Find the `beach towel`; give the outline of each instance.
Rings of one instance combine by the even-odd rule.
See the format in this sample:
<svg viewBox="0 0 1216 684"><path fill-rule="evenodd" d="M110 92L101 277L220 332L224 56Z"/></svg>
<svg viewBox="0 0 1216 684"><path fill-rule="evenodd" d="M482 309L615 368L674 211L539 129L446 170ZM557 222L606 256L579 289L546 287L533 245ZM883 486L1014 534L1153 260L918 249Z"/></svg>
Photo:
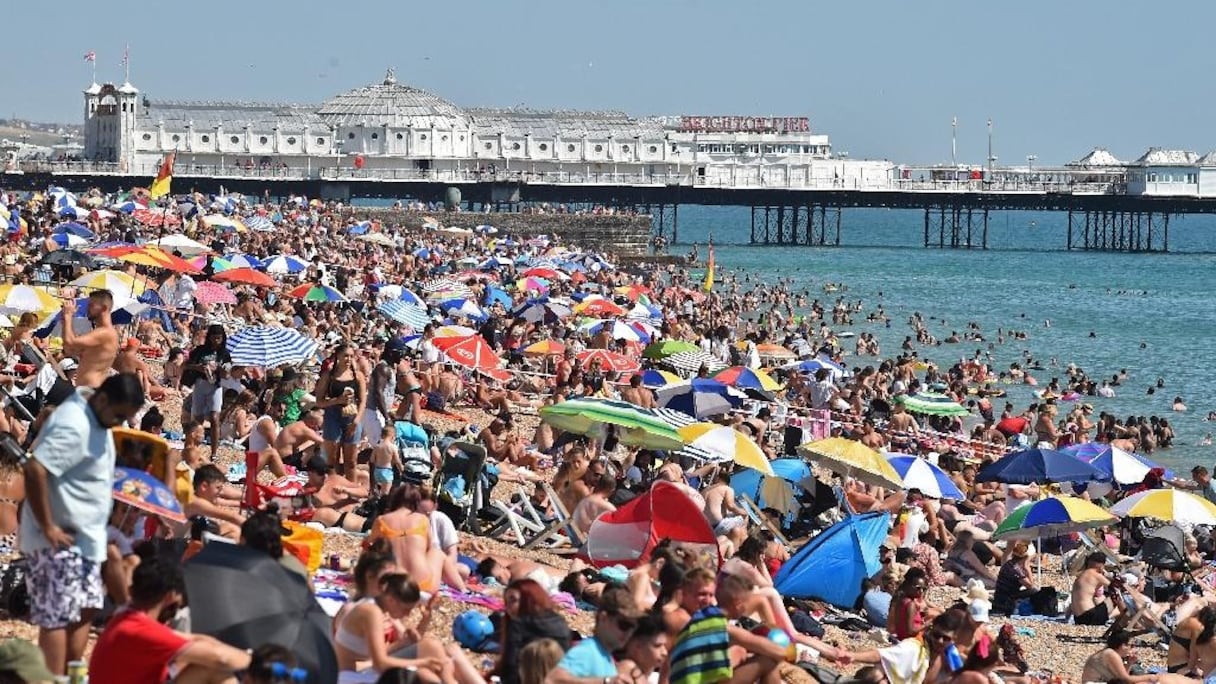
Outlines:
<svg viewBox="0 0 1216 684"><path fill-rule="evenodd" d="M928 669L929 661L928 649L920 638L914 637L902 641L890 647L879 649L882 668L890 684L918 684L924 681Z"/></svg>
<svg viewBox="0 0 1216 684"><path fill-rule="evenodd" d="M669 681L673 684L713 684L729 681L733 675L729 654L730 643L726 618L723 612L714 605L695 612L688 624L679 634L670 653L671 672Z"/></svg>

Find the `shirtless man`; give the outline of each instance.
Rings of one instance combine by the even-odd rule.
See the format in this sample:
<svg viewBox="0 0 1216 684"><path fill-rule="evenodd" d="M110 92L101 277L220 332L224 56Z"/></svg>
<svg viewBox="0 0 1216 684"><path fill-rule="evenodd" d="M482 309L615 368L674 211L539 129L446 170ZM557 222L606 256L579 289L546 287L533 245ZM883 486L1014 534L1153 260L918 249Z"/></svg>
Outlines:
<svg viewBox="0 0 1216 684"><path fill-rule="evenodd" d="M462 397L464 390L464 384L460 377L454 370L450 364L444 364L437 377L432 391L437 391L449 405Z"/></svg>
<svg viewBox="0 0 1216 684"><path fill-rule="evenodd" d="M877 431L872 420L867 417L863 422L863 431L859 441L863 444L873 449L878 450L883 448L887 445L888 441L885 436Z"/></svg>
<svg viewBox="0 0 1216 684"><path fill-rule="evenodd" d="M71 323L76 311L76 301L70 297L62 305L64 350L65 354L78 358L79 366L76 382L77 386L96 388L109 376L118 352L118 335L112 324L110 312L113 305L113 298L109 290L95 290L88 296L87 317L95 329L83 335L76 334Z"/></svg>
<svg viewBox="0 0 1216 684"><path fill-rule="evenodd" d="M115 358L113 365L114 370L120 373L129 373L139 377L144 387L145 394L154 401L158 401L164 398L166 390L159 382L138 353L142 343L136 338L128 338Z"/></svg>
<svg viewBox="0 0 1216 684"><path fill-rule="evenodd" d="M906 412L902 401L892 401L892 411L888 424L888 430L891 435L891 447L903 450L907 449L919 433L919 427L915 418Z"/></svg>
<svg viewBox="0 0 1216 684"><path fill-rule="evenodd" d="M1085 568L1077 577L1072 587L1070 611L1076 624L1102 626L1106 625L1110 618L1119 609L1105 595L1106 588L1112 583L1103 570L1107 558L1102 552L1093 552L1086 557Z"/></svg>
<svg viewBox="0 0 1216 684"><path fill-rule="evenodd" d="M602 473L594 484L591 495L580 501L572 513L572 523L575 529L585 538L588 533L593 522L602 514L616 510L616 506L608 500L616 490L616 481L610 474Z"/></svg>
<svg viewBox="0 0 1216 684"><path fill-rule="evenodd" d="M730 485L730 475L724 471L719 471L716 481L702 492L706 502L703 511L716 536L726 535L731 531L740 527L746 528L746 514L743 509L739 507L736 501L736 494Z"/></svg>
<svg viewBox="0 0 1216 684"><path fill-rule="evenodd" d="M319 455L314 455L302 465L301 470L306 473L308 478L306 488L312 490L311 502L314 507L311 520L329 527L334 527L355 532L366 532L369 521L353 512L360 502L369 496L368 488L357 484L336 473L324 458Z"/></svg>
<svg viewBox="0 0 1216 684"><path fill-rule="evenodd" d="M489 455L497 461L506 462L516 466L535 468L539 460L538 454L529 452L523 442L506 421L497 417L479 436Z"/></svg>
<svg viewBox="0 0 1216 684"><path fill-rule="evenodd" d="M287 463L298 464L304 461L302 453L307 450L317 451L324 441L320 431L322 423L322 417L320 411L312 410L303 414L300 420L283 427L274 439L273 446L279 455Z"/></svg>
<svg viewBox="0 0 1216 684"><path fill-rule="evenodd" d="M224 475L216 465L208 463L202 465L195 471L193 483L194 496L183 508L184 515L188 518L199 516L205 517L217 524L221 535L234 541L240 539L240 528L245 519L241 513L221 506L219 500L227 482Z"/></svg>
<svg viewBox="0 0 1216 684"><path fill-rule="evenodd" d="M654 394L648 389L641 385L641 374L635 374L630 378L628 386L620 391L621 399L627 402L634 404L643 408L654 408L657 404Z"/></svg>

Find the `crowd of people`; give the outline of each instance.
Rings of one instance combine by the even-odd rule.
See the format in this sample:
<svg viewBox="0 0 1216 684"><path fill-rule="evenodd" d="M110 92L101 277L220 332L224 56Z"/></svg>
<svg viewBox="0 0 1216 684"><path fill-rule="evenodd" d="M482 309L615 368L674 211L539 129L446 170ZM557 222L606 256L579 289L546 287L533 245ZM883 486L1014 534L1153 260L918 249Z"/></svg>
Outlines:
<svg viewBox="0 0 1216 684"><path fill-rule="evenodd" d="M42 665L22 675L21 643L0 644L0 671L30 681L63 675L87 659L90 681L277 682L315 659L277 642L238 647L191 631L184 571L201 545L231 542L270 556L302 582L314 577L282 538L287 522L364 540L360 554L331 564L349 568L352 586L332 620L331 643L340 682L779 681L784 663L831 682L839 669L864 682L1024 681L1031 669L1011 629L989 630L990 615L1071 614L1079 625L1123 621L1081 674L1083 681L1159 681L1171 675L1132 673L1128 632L1171 615L1170 671L1206 673L1216 667L1210 589L1145 566L1106 567L1143 542L1144 529L1110 530L1102 552L1079 553L1071 602L1061 611L1057 587L1043 584L1032 567L1037 545L993 538L994 529L1014 510L1054 492L1055 487L977 481L979 468L1020 448L1099 444L1141 454L1170 446L1167 419L1099 414L1085 400L1127 380L1125 373L1100 382L1071 364L1026 410L994 407L1004 382L1034 383L1031 358L999 372L983 349L944 370L917 355L917 344L936 344L919 314L908 320L915 333L894 358L859 363L881 353L876 339L862 335L850 354L841 334L862 306L727 272L709 289L680 265L635 271L552 240L422 226L421 213L406 210L359 222L348 207L295 197L279 203L240 198L179 197L162 210L118 210L119 199L94 190L78 197L60 191L4 195L11 237L1 256L15 286L38 286L63 301L59 320L33 305L17 315L3 345L7 402L0 428L29 449L6 457L0 488L0 524L22 559ZM748 403L709 417L742 433L772 459L790 455L807 434L802 418L874 449L920 456L945 472L965 498L935 500L916 489L882 488L836 473L837 489L808 487L797 521L779 511L754 509L733 487L730 463L626 444L612 431L570 434L535 416L572 398L613 399L647 411L660 403L647 373L662 369L704 379L725 366L773 373L779 389L753 388ZM486 548L443 503L465 498L440 476L448 462L482 458L493 478L547 521L569 518L562 531L574 547L604 518L660 482L675 484L701 511L717 542L712 548L666 539L628 569L592 567L580 561L543 563ZM810 536L848 514L888 512L892 528L877 553L882 566L857 589L856 614L876 628L874 649L833 644L806 606L789 606L773 580L793 552L784 535ZM173 446L152 471L179 500L183 516L173 520L112 497L115 468L132 464L111 435L116 428L167 439ZM481 642L455 641L431 629L435 607L458 596L494 596L503 604ZM313 344L298 360L270 366L234 364L232 337L252 327L294 330ZM285 263L267 283L219 279L238 257ZM67 285L88 272L94 259L111 260L116 280L131 291ZM671 365L643 351L664 341L683 343L694 363ZM908 401L930 396L968 409L949 417L918 414ZM1197 468L1191 481L1155 480L1216 498L1208 472ZM202 249L144 247L181 232ZM1211 540L1191 536L1188 561L1203 566ZM117 311L137 296L145 305L130 323L115 324ZM571 606L594 616L586 635L571 629ZM1159 603L1148 581L1187 587ZM977 325L944 342L986 344ZM928 594L943 586L957 587L958 601L934 603ZM387 302L407 302L422 316L402 317ZM1021 338L1025 332L997 329L994 342ZM61 229L68 204L81 231ZM453 339L489 354L455 354ZM230 304L212 299L216 284L232 295ZM325 295L290 295L299 282ZM63 235L89 233L79 250ZM1052 552L1070 550L1075 538L1053 542ZM890 320L880 307L869 320Z"/></svg>

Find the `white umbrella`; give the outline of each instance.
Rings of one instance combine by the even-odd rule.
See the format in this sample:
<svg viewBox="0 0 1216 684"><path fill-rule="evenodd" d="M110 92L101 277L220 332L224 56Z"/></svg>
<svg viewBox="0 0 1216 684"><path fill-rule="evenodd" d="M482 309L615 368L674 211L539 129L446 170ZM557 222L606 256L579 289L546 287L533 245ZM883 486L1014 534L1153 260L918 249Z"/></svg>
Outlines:
<svg viewBox="0 0 1216 684"><path fill-rule="evenodd" d="M175 252L179 252L184 256L194 256L210 252L210 249L204 245L182 234L174 234L159 239L151 243L171 253Z"/></svg>

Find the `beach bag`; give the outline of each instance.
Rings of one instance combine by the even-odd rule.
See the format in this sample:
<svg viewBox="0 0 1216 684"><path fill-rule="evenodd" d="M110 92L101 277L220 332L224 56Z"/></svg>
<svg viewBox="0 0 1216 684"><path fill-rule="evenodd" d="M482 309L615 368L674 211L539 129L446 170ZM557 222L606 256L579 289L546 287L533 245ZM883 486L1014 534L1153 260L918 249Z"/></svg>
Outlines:
<svg viewBox="0 0 1216 684"><path fill-rule="evenodd" d="M323 560L323 550L324 534L320 531L297 522L285 519L282 524L291 534L282 537L283 550L297 558L307 569L310 576L316 572Z"/></svg>

